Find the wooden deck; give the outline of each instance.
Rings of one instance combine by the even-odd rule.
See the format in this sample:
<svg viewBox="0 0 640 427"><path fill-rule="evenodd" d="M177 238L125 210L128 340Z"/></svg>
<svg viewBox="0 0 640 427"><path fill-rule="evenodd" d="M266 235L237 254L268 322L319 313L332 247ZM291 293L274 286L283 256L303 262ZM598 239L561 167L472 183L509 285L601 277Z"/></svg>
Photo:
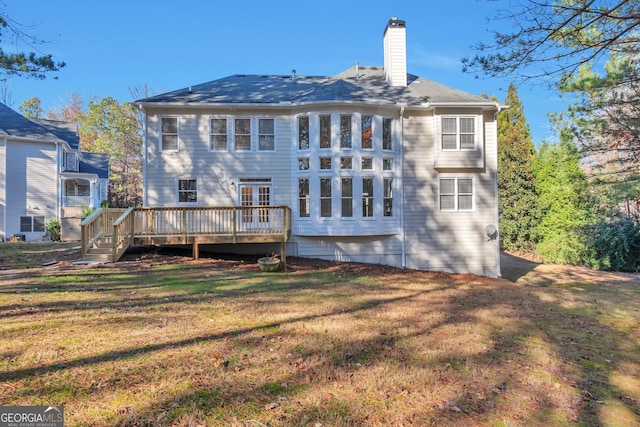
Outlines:
<svg viewBox="0 0 640 427"><path fill-rule="evenodd" d="M82 235L81 239L83 259L89 260L96 259L116 262L131 245L192 245L194 258L199 258L199 245L207 244L272 243L277 242L281 243L281 260L286 263L286 243L290 235L290 208L286 206L250 206L246 207L177 207L157 208L99 209L81 222Z"/></svg>

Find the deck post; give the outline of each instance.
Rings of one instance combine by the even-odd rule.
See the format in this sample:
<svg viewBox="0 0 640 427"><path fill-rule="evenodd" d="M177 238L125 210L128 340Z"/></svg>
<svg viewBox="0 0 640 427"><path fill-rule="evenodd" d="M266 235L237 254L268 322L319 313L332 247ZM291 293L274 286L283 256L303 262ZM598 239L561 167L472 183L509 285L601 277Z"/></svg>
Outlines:
<svg viewBox="0 0 640 427"><path fill-rule="evenodd" d="M199 239L196 237L195 236L193 240L192 251L192 255L195 260L199 259Z"/></svg>
<svg viewBox="0 0 640 427"><path fill-rule="evenodd" d="M233 212L232 217L232 243L235 244L237 243L237 208L234 208L232 212Z"/></svg>

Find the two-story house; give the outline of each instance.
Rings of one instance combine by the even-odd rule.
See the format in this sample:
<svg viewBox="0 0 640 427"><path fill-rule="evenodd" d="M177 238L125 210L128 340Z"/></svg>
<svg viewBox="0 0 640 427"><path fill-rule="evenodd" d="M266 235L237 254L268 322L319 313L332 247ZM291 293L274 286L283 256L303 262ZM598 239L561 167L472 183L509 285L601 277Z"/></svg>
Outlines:
<svg viewBox="0 0 640 427"><path fill-rule="evenodd" d="M46 224L51 220L60 219L63 225L62 236L64 240L79 240L80 215L83 207L99 207L101 202L107 199L109 164L107 155L80 151L76 123L26 118L0 102L0 238L7 239L18 236L28 241L41 240L47 233Z"/></svg>
<svg viewBox="0 0 640 427"><path fill-rule="evenodd" d="M497 149L496 116L503 106L495 102L407 73L405 22L393 17L384 29L384 66L354 66L334 76L277 75L234 75L136 101L145 114L144 160L143 164L144 206L233 206L286 205L291 207L291 232L286 251L294 256L384 264L415 269L468 272L492 276L500 275L497 229ZM242 220L262 221L259 216ZM264 254L265 248L252 248Z"/></svg>

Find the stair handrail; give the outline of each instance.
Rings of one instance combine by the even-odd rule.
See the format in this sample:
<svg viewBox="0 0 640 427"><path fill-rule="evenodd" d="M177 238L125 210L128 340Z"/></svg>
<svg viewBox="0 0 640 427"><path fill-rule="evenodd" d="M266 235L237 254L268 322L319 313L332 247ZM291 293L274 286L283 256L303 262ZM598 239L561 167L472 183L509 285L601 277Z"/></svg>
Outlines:
<svg viewBox="0 0 640 427"><path fill-rule="evenodd" d="M113 223L113 239L112 258L113 262L117 261L130 245L133 239L134 232L133 227L133 221L131 220L125 222L128 218L132 219L133 217L131 214L135 208L130 207L122 213Z"/></svg>
<svg viewBox="0 0 640 427"><path fill-rule="evenodd" d="M102 216L103 212L103 208L98 208L80 222L82 254L83 258L87 254L88 250L103 234L103 227L98 224L96 228L96 223Z"/></svg>

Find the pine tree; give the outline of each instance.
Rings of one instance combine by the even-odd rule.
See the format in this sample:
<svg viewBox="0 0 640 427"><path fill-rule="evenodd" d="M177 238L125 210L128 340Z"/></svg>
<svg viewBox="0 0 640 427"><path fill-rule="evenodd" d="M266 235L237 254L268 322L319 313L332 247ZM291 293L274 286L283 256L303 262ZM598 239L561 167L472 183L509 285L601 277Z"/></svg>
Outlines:
<svg viewBox="0 0 640 427"><path fill-rule="evenodd" d="M529 126L526 122L523 105L518 96L515 85L511 82L504 103L510 107L498 115L498 183L500 238L501 247L506 250L523 252L532 251L537 239L537 228L539 219L538 202L533 166L535 154L535 149L530 132Z"/></svg>

